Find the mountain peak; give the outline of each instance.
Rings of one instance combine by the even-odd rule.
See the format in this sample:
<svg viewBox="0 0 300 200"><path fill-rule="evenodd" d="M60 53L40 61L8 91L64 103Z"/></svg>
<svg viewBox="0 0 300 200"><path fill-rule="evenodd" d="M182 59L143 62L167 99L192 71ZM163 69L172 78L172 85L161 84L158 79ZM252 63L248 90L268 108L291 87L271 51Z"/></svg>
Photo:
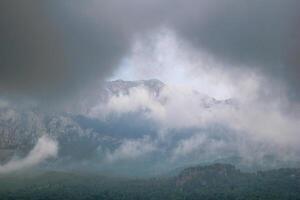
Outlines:
<svg viewBox="0 0 300 200"><path fill-rule="evenodd" d="M161 80L153 78L154 79L144 79L132 81L133 80L128 80L118 79L110 81L107 82L110 83L132 83L147 84L154 84L165 85Z"/></svg>
<svg viewBox="0 0 300 200"><path fill-rule="evenodd" d="M128 94L130 89L138 87L144 87L148 89L156 94L158 94L160 91L165 85L163 82L157 79L138 80L136 81L127 81L120 79L118 79L113 81L109 81L105 84L109 91L110 91L114 94Z"/></svg>

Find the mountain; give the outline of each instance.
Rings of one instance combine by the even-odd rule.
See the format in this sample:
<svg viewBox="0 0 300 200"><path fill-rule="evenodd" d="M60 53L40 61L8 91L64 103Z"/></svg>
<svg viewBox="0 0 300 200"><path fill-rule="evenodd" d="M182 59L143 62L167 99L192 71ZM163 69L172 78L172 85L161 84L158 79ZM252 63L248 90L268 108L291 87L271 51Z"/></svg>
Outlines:
<svg viewBox="0 0 300 200"><path fill-rule="evenodd" d="M47 112L37 107L31 107L21 108L12 103L8 103L0 108L0 151L2 155L14 150L28 150L34 145L39 137L44 134L47 134L56 139L61 140L71 140L82 137L93 138L93 140L107 140L111 139L114 140L111 135L116 136L118 131L114 129L100 120L85 115L86 113L79 114L70 112ZM97 92L99 93L97 104L105 104L108 99L114 96L124 95L129 94L130 89L139 87L143 87L151 93L159 95L160 90L166 85L159 80L151 79L152 80L130 81L117 80L106 82L104 88ZM117 124L113 124L114 128ZM86 105L87 107L92 105Z"/></svg>
<svg viewBox="0 0 300 200"><path fill-rule="evenodd" d="M23 108L12 103L8 103L0 108L0 162L5 161L14 154L18 154L22 155L30 150L41 136L46 134L60 142L63 145L62 152L70 141L75 143L71 145L85 145L83 141L95 143L90 146L94 147L102 143L112 143L109 145L118 145L120 138L141 137L149 130L156 131L151 124L144 123L141 115L130 113L127 115L105 120L90 116L89 113L53 112L45 111L36 107L29 107ZM151 80L129 81L118 80L106 82L104 86L96 95L98 98L97 105L105 105L110 98L122 95L129 95L131 90L135 88L143 88L153 96L158 97L161 91L166 85L160 81L155 79L149 79ZM87 111L95 105L85 105ZM134 132L139 132L139 135L132 134ZM75 140L82 140L83 144L78 141ZM124 132L128 132L127 136ZM129 136L129 131L132 135ZM130 116L128 120L128 115Z"/></svg>
<svg viewBox="0 0 300 200"><path fill-rule="evenodd" d="M134 81L126 81L119 79L118 80L106 82L105 86L105 90L111 95L117 95L117 96L121 94L125 95L126 94L128 95L130 91L130 89L138 87L145 87L150 93L156 95L154 96L158 96L159 95L161 90L166 86L164 83L157 79L142 80Z"/></svg>
<svg viewBox="0 0 300 200"><path fill-rule="evenodd" d="M39 166L54 169L85 169L122 175L145 176L151 176L161 174L172 174L180 169L199 164L208 164L218 162L233 164L245 168L252 168L253 164L246 164L235 147L239 140L233 131L217 123L198 126L198 121L193 122L194 118L201 121L202 114L210 115L212 109L238 109L238 104L234 99L218 100L202 94L198 91L175 91L161 81L154 79L149 80L129 81L120 80L108 81L103 86L92 91L93 96L83 96L79 104L65 110L57 111L47 111L35 105L23 106L0 98L0 164L2 165L12 160L26 158L42 136L46 135L58 143L58 154L56 158L44 162ZM180 114L176 109L185 109L179 105L187 99L191 102L191 109L187 111L183 110L189 120L182 122ZM291 165L279 165L275 158L264 161L263 166L258 164L255 169L262 169L269 164L274 168L278 166L293 166ZM167 111L169 118L164 118ZM185 102L183 106L190 106Z"/></svg>

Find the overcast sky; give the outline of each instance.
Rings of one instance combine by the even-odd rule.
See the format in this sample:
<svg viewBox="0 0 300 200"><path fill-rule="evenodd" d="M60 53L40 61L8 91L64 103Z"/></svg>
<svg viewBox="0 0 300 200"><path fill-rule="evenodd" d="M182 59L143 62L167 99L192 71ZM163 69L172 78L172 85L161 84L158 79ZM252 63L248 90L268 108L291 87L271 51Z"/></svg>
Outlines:
<svg viewBox="0 0 300 200"><path fill-rule="evenodd" d="M100 0L80 1L46 1L30 0L21 2L16 0L2 0L0 24L1 32L1 45L0 50L1 58L0 89L9 93L14 92L41 98L57 98L68 93L72 94L76 93L95 81L109 78L118 70L126 71L126 65L133 62L138 52L154 64L145 70L146 63L135 63L149 76L155 72L165 70L158 67L169 68L168 76L181 81L180 72L187 71L186 58L190 63L192 58L202 53L204 65L214 68L214 63L218 63L226 73L238 71L242 73L248 73L254 71L267 79L266 86L270 90L277 90L277 83L284 88L290 100L299 102L299 61L298 55L300 50L299 27L299 0L274 0L258 1L235 0L217 1L199 0L175 1L166 0L160 1L120 0L104 1ZM175 35L172 39L171 44L159 44L155 41L162 30ZM189 51L179 52L174 45L190 46ZM168 62L156 67L154 58L160 62ZM176 54L176 64L170 58ZM192 64L199 68L204 66ZM157 59L157 53L162 53Z"/></svg>

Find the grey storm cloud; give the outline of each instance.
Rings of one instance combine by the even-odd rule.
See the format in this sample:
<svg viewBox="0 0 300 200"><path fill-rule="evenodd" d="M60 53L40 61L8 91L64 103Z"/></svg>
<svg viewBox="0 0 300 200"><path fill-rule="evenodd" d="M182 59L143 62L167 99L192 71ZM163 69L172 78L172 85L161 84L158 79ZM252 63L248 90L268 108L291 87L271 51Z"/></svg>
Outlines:
<svg viewBox="0 0 300 200"><path fill-rule="evenodd" d="M0 56L1 60L0 89L7 91L14 91L41 96L53 96L65 95L66 91L75 91L93 80L100 80L110 75L124 56L130 52L132 41L136 35L140 36L160 26L165 26L175 31L184 39L193 45L210 53L223 62L227 62L234 66L246 66L254 67L272 80L279 80L286 84L291 98L296 99L300 98L298 90L300 83L300 60L298 56L300 51L299 24L300 18L299 14L300 2L296 0L267 0L263 1L231 0L222 1L212 0L161 1L131 0L122 1L118 0L104 1L100 0L82 1L44 1L30 0L26 1L4 0L0 4L0 21L1 37Z"/></svg>
<svg viewBox="0 0 300 200"><path fill-rule="evenodd" d="M128 39L123 36L121 31L115 30L114 24L104 17L99 17L100 20L92 20L84 10L79 10L80 5L74 7L70 2L54 1L42 1L30 0L26 1L8 0L0 1L0 27L1 31L0 38L1 42L0 53L0 63L1 67L0 78L0 89L9 92L15 92L41 98L57 97L65 95L95 79L105 77L112 71L111 67L116 66L119 59L124 53L127 48L128 43ZM101 7L99 11L101 14Z"/></svg>

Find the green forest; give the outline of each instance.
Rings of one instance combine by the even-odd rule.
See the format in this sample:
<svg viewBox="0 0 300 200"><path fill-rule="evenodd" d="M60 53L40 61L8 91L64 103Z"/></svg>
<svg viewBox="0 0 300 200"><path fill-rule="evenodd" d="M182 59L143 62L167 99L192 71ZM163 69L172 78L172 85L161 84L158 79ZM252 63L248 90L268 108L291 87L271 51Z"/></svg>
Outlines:
<svg viewBox="0 0 300 200"><path fill-rule="evenodd" d="M184 169L176 175L172 176L164 176L152 178L130 178L99 175L91 173L67 172L60 172L54 171L30 173L20 175L13 174L0 177L0 199L6 200L21 199L45 200L56 199L87 199L124 200L150 200L173 199L179 200L187 199L191 200L208 199L215 200L226 199L237 199L241 200L246 199L262 199L279 200L286 199L295 200L300 199L300 169L281 169L265 171L251 172L243 172L228 164L215 164L207 166L198 166Z"/></svg>

